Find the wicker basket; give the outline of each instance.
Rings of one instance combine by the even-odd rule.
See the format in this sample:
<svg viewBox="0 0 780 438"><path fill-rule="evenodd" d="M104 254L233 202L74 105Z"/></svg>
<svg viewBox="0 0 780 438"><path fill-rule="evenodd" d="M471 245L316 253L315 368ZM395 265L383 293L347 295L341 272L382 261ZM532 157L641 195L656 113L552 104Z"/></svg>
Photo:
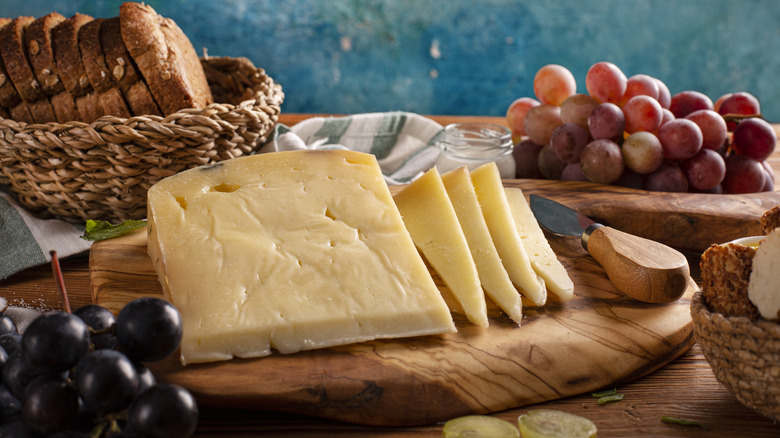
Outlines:
<svg viewBox="0 0 780 438"><path fill-rule="evenodd" d="M95 219L115 221L127 219L142 219L146 217L146 192L156 181L186 169L252 153L262 145L278 120L284 96L281 87L246 58L203 58L202 63L216 103L204 109L185 109L166 117L144 116L125 118L106 116L90 124L79 122L32 124L19 123L9 119L0 119L0 184L8 185L21 205L39 217L54 217L73 222Z"/></svg>
<svg viewBox="0 0 780 438"><path fill-rule="evenodd" d="M691 311L695 336L718 381L730 390L742 404L775 421L780 420L780 324L763 320L753 321L745 317L728 317L716 312L710 312L700 291L694 294L691 306Z"/></svg>

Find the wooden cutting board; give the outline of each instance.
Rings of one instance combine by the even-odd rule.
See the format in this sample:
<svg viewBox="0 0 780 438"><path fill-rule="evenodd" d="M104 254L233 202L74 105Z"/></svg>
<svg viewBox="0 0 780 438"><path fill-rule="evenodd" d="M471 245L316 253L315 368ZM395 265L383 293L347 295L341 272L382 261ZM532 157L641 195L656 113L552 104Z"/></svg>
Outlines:
<svg viewBox="0 0 780 438"><path fill-rule="evenodd" d="M668 304L644 304L622 296L610 283L601 267L583 250L577 238L551 238L550 243L575 283L575 299L566 303L552 301L542 308L526 308L523 324L518 326L495 310L487 330L472 326L461 316L455 315L458 334L370 342L288 355L278 354L263 358L181 366L176 356L150 366L159 380L180 384L190 390L202 405L286 411L369 425L402 426L430 424L468 413L488 413L620 385L657 370L687 350L693 342L689 300L696 287L692 279L682 299ZM778 193L743 197L657 194L582 183L521 180L505 184L557 200L610 223L613 217L631 222L623 231L645 230L644 236L659 234L671 224L690 231L683 240L698 250L710 243L758 233L757 218L780 201ZM145 295L161 295L161 289L146 250L146 229L122 237L94 243L89 260L94 301L117 312L128 300ZM678 242L680 236L664 236L666 241Z"/></svg>

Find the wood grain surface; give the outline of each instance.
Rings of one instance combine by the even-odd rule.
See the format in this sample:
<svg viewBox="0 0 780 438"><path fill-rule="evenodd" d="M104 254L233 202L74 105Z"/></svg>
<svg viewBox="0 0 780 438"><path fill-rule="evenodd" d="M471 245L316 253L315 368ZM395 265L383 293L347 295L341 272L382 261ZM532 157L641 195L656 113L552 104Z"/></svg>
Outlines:
<svg viewBox="0 0 780 438"><path fill-rule="evenodd" d="M368 425L406 426L428 424L468 413L490 413L591 391L627 382L656 370L686 351L693 344L689 299L696 286L692 279L685 295L679 301L657 305L641 303L620 294L608 280L602 268L582 248L578 238L551 238L550 242L575 283L575 299L566 303L552 301L542 309L526 308L523 324L518 328L509 318L494 312L488 329L478 329L456 314L457 334L370 342L288 355L276 354L266 358L181 366L176 356L151 366L158 379L180 384L192 391L201 405L285 411ZM134 297L162 294L146 250L146 230L139 230L127 236L95 243L89 256L94 301L115 311ZM510 182L506 185L525 187L526 196L536 190L526 182Z"/></svg>

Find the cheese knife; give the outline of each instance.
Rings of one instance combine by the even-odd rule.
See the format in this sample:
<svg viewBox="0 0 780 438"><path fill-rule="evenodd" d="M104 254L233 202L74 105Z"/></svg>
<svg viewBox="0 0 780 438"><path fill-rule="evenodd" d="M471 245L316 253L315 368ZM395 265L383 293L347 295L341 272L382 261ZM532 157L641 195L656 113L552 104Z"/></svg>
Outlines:
<svg viewBox="0 0 780 438"><path fill-rule="evenodd" d="M530 199L531 210L542 228L553 235L579 237L585 250L597 261L601 264L610 280L617 289L633 299L648 303L664 303L676 300L683 294L688 285L690 272L687 259L682 253L664 244L627 233L598 223L568 207L539 195L531 194Z"/></svg>

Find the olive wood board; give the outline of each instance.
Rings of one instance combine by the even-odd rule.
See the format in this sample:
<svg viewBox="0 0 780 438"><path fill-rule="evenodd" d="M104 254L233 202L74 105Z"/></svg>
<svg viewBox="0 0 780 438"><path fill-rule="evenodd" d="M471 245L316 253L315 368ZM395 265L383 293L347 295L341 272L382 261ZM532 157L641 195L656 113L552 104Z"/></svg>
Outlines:
<svg viewBox="0 0 780 438"><path fill-rule="evenodd" d="M691 278L683 298L668 304L646 304L624 297L612 286L602 268L583 249L578 239L550 237L549 242L575 283L575 297L565 304L552 298L543 308L526 307L524 319L519 326L493 308L488 329L473 326L457 313L453 314L459 332L446 335L375 341L285 355L277 353L267 357L182 366L176 354L160 362L149 365L159 380L180 384L190 390L202 405L284 411L367 425L404 426L431 424L461 415L494 412L611 387L633 380L660 368L687 350L693 344L690 299L697 286ZM672 214L682 218L695 216L698 246L721 239L700 236L711 227L714 233L728 232L717 225L719 216L747 235L759 231L752 223L778 198L757 195L746 201L724 198L719 205L716 195L680 195L658 194L589 184L510 179L504 185L554 199L610 222L613 212L620 218L635 205L634 220L647 222L643 228L653 234L667 223L659 219ZM89 257L93 300L117 313L126 302L141 296L163 294L146 249L146 229L141 229L125 236L94 243ZM445 288L433 274L439 288Z"/></svg>

